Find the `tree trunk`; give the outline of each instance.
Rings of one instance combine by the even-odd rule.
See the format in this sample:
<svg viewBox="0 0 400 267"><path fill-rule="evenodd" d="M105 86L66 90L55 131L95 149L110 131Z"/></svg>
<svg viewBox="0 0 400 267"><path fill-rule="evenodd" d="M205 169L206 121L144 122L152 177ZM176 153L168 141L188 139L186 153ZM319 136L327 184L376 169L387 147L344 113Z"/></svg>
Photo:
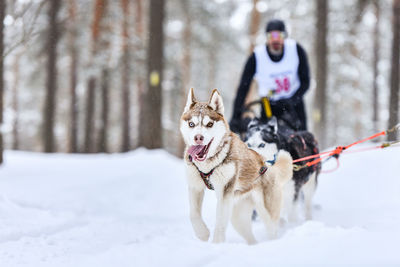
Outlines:
<svg viewBox="0 0 400 267"><path fill-rule="evenodd" d="M100 126L100 131L98 143L98 147L97 151L100 152L108 152L108 124L109 102L109 71L106 67L102 72L101 96L102 102L101 120L102 122Z"/></svg>
<svg viewBox="0 0 400 267"><path fill-rule="evenodd" d="M253 0L253 4L251 13L250 26L249 28L250 42L249 52L252 53L255 47L257 35L258 32L260 27L260 13L257 9L257 6L258 0Z"/></svg>
<svg viewBox="0 0 400 267"><path fill-rule="evenodd" d="M357 0L357 9L354 18L354 22L350 24L349 38L356 38L358 28L363 18L363 14L364 14L369 0ZM353 116L358 117L362 117L362 104L360 98L353 98L352 111ZM355 120L353 124L353 135L357 138L362 138L363 123L359 120ZM359 46L352 42L348 42L349 50L351 57L356 58L360 58L360 51ZM356 78L351 79L351 88L359 88L361 87L360 83L360 79Z"/></svg>
<svg viewBox="0 0 400 267"><path fill-rule="evenodd" d="M391 71L390 88L389 111L389 116L388 127L390 128L398 123L398 117L399 87L399 67L400 53L399 49L400 45L400 0L393 0L393 25L392 56L392 60L391 64L392 66ZM392 141L396 140L397 132L392 132L388 134L388 140Z"/></svg>
<svg viewBox="0 0 400 267"><path fill-rule="evenodd" d="M55 152L54 128L55 120L56 105L55 104L57 88L57 47L59 36L59 32L57 18L57 14L61 4L61 0L54 0L49 2L50 4L48 16L49 20L49 29L47 43L47 54L48 52L47 71L46 94L44 109L44 123L43 132L44 152L50 153L51 152Z"/></svg>
<svg viewBox="0 0 400 267"><path fill-rule="evenodd" d="M374 40L373 44L374 48L373 59L373 102L372 100L373 106L373 128L374 132L377 132L379 128L379 98L378 77L379 73L378 68L378 64L380 59L379 55L380 47L380 32L379 28L380 16L380 5L379 0L374 0L373 2L374 6L374 10L376 18L376 22L374 28L373 36Z"/></svg>
<svg viewBox="0 0 400 267"><path fill-rule="evenodd" d="M97 54L99 47L100 44L99 39L101 31L101 23L103 18L106 11L107 4L107 0L97 0L95 1L94 14L92 26L92 56L94 56Z"/></svg>
<svg viewBox="0 0 400 267"><path fill-rule="evenodd" d="M191 55L192 26L191 22L192 20L190 13L190 1L182 0L180 2L182 10L184 23L182 43L182 58L181 63L182 83L182 87L180 95L179 93L181 99L180 104L178 107L180 111L183 111L186 101L186 97L189 91L191 78L191 64L192 60ZM179 131L177 128L178 142L178 148L176 152L176 156L182 157L185 146L184 142L180 135ZM177 108L176 106L172 105L172 108Z"/></svg>
<svg viewBox="0 0 400 267"><path fill-rule="evenodd" d="M126 152L130 150L130 93L130 88L129 84L130 82L129 78L130 74L130 64L129 33L129 0L121 0L121 5L123 14L122 29L122 74L121 79L122 85L122 103L121 107L122 117L122 136L121 151Z"/></svg>
<svg viewBox="0 0 400 267"><path fill-rule="evenodd" d="M94 121L95 99L94 100L95 93L96 81L95 77L91 77L88 82L87 89L86 115L85 124L85 133L84 152L87 153L93 153L94 151L94 137L93 133L94 129Z"/></svg>
<svg viewBox="0 0 400 267"><path fill-rule="evenodd" d="M162 128L161 119L162 97L162 82L163 78L162 74L163 66L163 38L164 0L150 0L149 15L150 20L149 25L149 39L147 55L147 78L148 87L144 97L144 104L140 112L140 123L141 127L139 135L139 144L149 149L162 148Z"/></svg>
<svg viewBox="0 0 400 267"><path fill-rule="evenodd" d="M313 114L314 120L314 131L320 144L321 148L323 148L327 145L326 141L326 109L327 101L326 97L327 85L327 55L328 51L327 47L328 15L328 0L316 0L316 26L317 30L315 42L316 48L316 90L314 102L314 110Z"/></svg>
<svg viewBox="0 0 400 267"><path fill-rule="evenodd" d="M70 61L70 99L70 109L69 132L68 152L73 153L78 152L78 142L77 138L78 124L78 107L76 89L77 81L78 55L78 51L76 45L77 32L76 15L77 10L76 4L76 0L69 0L69 7L68 7L70 27L68 39L68 46Z"/></svg>
<svg viewBox="0 0 400 267"><path fill-rule="evenodd" d="M143 0L136 0L135 3L135 28L136 32L139 36L139 38L143 38L144 30L144 21L142 9L143 9Z"/></svg>
<svg viewBox="0 0 400 267"><path fill-rule="evenodd" d="M257 6L258 0L253 0L253 7L252 7L250 23L249 32L250 43L249 52L250 54L253 53L256 43L257 34L259 30L260 26L260 13L257 9ZM259 97L257 90L257 85L253 80L250 85L249 93L246 97L245 101L245 105L246 105L251 102L256 100L260 98Z"/></svg>
<svg viewBox="0 0 400 267"><path fill-rule="evenodd" d="M3 58L4 52L4 23L0 23L0 57L1 55L0 62L0 164L4 163L3 162L3 152L4 148L3 139L3 135L2 131L3 125L3 120L4 98L4 56ZM0 0L0 21L2 22L4 21L6 6L6 0Z"/></svg>
<svg viewBox="0 0 400 267"><path fill-rule="evenodd" d="M14 150L18 150L19 148L19 113L18 92L19 88L20 72L20 66L19 68L20 59L23 53L19 53L19 54L15 56L15 59L13 65L14 80L12 92L12 107L14 115L13 118L12 137L13 135L12 149Z"/></svg>
<svg viewBox="0 0 400 267"><path fill-rule="evenodd" d="M94 132L96 131L95 123L95 119L96 85L96 75L101 75L96 73L89 76L87 89L85 129L85 133L84 152L89 153L94 153L96 150L95 145L96 145ZM100 35L102 30L101 23L106 11L107 5L107 0L96 0L94 6L93 22L91 26L91 47L92 49L91 53L90 66L94 70L100 68L100 66L94 66L94 64L98 64L98 60L96 59L103 44L100 39Z"/></svg>
<svg viewBox="0 0 400 267"><path fill-rule="evenodd" d="M136 148L139 146L139 142L138 137L140 133L140 129L139 125L140 121L140 115L142 108L144 104L145 84L145 74L141 70L145 69L144 62L140 62L139 59L136 63L137 67L135 83L136 90L133 90L133 94L132 98L133 103L132 107L134 116L133 121L133 129L137 129L131 135L135 137L135 141L132 145L132 148ZM143 13L144 9L144 5L143 0L135 0L134 3L134 15L135 21L134 26L135 30L135 34L138 38L136 43L137 45L133 48L137 51L140 51L144 49L145 45L145 25Z"/></svg>

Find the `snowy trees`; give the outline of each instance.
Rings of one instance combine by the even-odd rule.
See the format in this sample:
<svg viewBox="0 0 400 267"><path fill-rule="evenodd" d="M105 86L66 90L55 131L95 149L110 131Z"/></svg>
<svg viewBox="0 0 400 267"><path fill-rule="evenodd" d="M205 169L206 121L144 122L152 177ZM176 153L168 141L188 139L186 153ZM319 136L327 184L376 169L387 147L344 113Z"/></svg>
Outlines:
<svg viewBox="0 0 400 267"><path fill-rule="evenodd" d="M328 51L327 47L328 21L328 0L316 0L316 25L319 25L316 28L315 42L316 50L316 86L313 116L315 123L314 128L316 136L323 148L326 144L326 131L327 121L326 110L327 94L326 96L327 88L327 83Z"/></svg>
<svg viewBox="0 0 400 267"><path fill-rule="evenodd" d="M394 0L393 5L393 29L392 52L391 70L390 83L390 87L389 110L389 122L388 128L391 128L399 122L399 87L400 55L400 0ZM391 132L393 133L389 133L388 139L392 141L398 136L396 132Z"/></svg>
<svg viewBox="0 0 400 267"><path fill-rule="evenodd" d="M84 152L88 153L92 153L96 151L95 145L96 143L95 135L96 131L95 126L96 119L95 115L96 99L97 94L96 91L100 91L102 96L107 93L107 83L108 75L106 67L107 63L108 43L109 42L108 37L104 37L104 29L109 26L105 26L104 23L108 5L108 0L97 0L94 2L93 13L93 20L91 26L91 49L89 65L91 71L88 76L86 100L85 138ZM103 110L101 118L102 122L99 132L101 136L100 140L104 141L104 124L108 114L104 115L104 108L108 107L104 102L103 96L101 100ZM102 143L98 143L98 150L105 150L100 147ZM100 90L96 90L96 89L100 83Z"/></svg>
<svg viewBox="0 0 400 267"><path fill-rule="evenodd" d="M373 114L372 119L374 124L373 128L374 132L379 132L379 113L380 115L379 108L379 103L378 99L379 93L379 87L378 83L379 71L378 66L380 59L380 43L379 38L374 38L373 43L373 92L372 96L373 110ZM379 0L373 0L374 9L374 13L376 18L376 22L374 26L373 35L375 37L380 35L380 30L379 26L380 18L380 7Z"/></svg>
<svg viewBox="0 0 400 267"><path fill-rule="evenodd" d="M78 79L78 57L77 36L78 32L77 15L77 5L76 0L69 0L67 4L68 4L68 18L67 31L68 29L67 38L68 38L67 42L68 52L70 59L69 74L70 102L69 106L70 112L69 110L68 150L69 152L74 153L78 152L78 109L77 94L76 90Z"/></svg>
<svg viewBox="0 0 400 267"><path fill-rule="evenodd" d="M130 4L130 0L121 0L121 6L123 17L121 25L122 51L122 60L121 83L121 106L122 122L121 147L121 151L126 152L130 150L131 139L130 122L131 117L130 114L130 107L131 103L130 98L131 93L130 92L130 53L131 55L130 49L129 42L130 34L129 27L130 11L129 13Z"/></svg>
<svg viewBox="0 0 400 267"><path fill-rule="evenodd" d="M149 8L149 36L147 48L147 89L143 98L144 102L141 108L140 115L140 125L141 129L139 133L139 145L152 149L162 147L162 125L161 121L162 99L163 66L164 56L163 50L164 48L164 32L163 28L165 3L164 0L151 0Z"/></svg>
<svg viewBox="0 0 400 267"><path fill-rule="evenodd" d="M43 115L44 120L43 125L43 134L44 152L55 152L54 122L55 118L56 106L57 78L57 60L58 56L57 49L60 34L57 16L60 8L61 2L60 0L54 0L49 2L48 13L48 26L47 39L45 51L47 51L47 65L46 94Z"/></svg>
<svg viewBox="0 0 400 267"><path fill-rule="evenodd" d="M4 99L4 47L4 24L0 23L0 164L3 163L3 152L4 148L3 133L3 121ZM5 21L4 20L5 16L6 4L6 0L0 0L0 22Z"/></svg>

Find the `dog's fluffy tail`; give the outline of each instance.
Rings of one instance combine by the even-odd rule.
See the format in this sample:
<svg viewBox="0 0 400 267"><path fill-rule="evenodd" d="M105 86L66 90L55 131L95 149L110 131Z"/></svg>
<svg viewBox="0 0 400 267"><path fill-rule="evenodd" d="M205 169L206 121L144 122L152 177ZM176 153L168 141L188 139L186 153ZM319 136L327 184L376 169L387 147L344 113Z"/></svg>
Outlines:
<svg viewBox="0 0 400 267"><path fill-rule="evenodd" d="M293 175L293 161L291 155L287 152L283 150L280 150L277 155L276 161L274 165L272 165L269 169L270 174L274 177L278 185L284 186L292 177Z"/></svg>

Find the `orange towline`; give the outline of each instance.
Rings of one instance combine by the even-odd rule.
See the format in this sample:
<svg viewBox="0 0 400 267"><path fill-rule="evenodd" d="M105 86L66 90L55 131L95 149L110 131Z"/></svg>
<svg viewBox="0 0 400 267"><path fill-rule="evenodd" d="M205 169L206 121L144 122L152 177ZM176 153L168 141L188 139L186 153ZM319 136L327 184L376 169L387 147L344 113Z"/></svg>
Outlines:
<svg viewBox="0 0 400 267"><path fill-rule="evenodd" d="M303 165L294 165L294 170L297 171L306 167L309 167L314 165L320 162L325 158L334 157L338 158L338 157L343 151L348 149L353 146L384 135L397 130L400 128L400 123L392 128L386 131L383 131L375 134L371 136L355 142L350 144L346 146L339 146L332 150L309 156L294 160L293 163L295 163L311 159L315 159L312 161L308 162ZM379 146L374 147L373 149L382 148L384 148L396 143L400 142L400 141L395 141L397 142L389 143L385 143Z"/></svg>

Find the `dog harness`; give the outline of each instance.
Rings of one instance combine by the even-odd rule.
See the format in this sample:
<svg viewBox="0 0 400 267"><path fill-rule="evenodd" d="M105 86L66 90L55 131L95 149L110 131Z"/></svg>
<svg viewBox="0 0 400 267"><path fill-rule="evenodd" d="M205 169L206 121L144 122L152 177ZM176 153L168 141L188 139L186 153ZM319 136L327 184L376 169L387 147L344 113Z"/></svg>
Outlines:
<svg viewBox="0 0 400 267"><path fill-rule="evenodd" d="M215 169L214 167L210 172L206 173L203 172L199 170L197 166L192 162L192 158L189 154L189 159L193 164L195 166L199 173L204 183L209 190L214 190L214 188L210 181L210 177L213 173ZM265 173L268 169L268 167L266 166L262 166L259 171L259 176L256 178L258 178ZM275 162L275 157L274 160Z"/></svg>
<svg viewBox="0 0 400 267"><path fill-rule="evenodd" d="M262 166L259 171L259 174L262 175L268 170L268 167L264 166Z"/></svg>
<svg viewBox="0 0 400 267"><path fill-rule="evenodd" d="M214 190L214 188L210 181L209 177L212 175L215 168L213 168L210 172L206 173L201 172L197 166L193 163L193 160L191 155L189 155L188 158L193 164L195 166L199 173L204 183L209 190Z"/></svg>
<svg viewBox="0 0 400 267"><path fill-rule="evenodd" d="M212 174L214 170L213 168L209 173L206 174L202 172L199 170L198 170L202 179L206 186L209 190L214 190L214 188L209 179L209 178Z"/></svg>

